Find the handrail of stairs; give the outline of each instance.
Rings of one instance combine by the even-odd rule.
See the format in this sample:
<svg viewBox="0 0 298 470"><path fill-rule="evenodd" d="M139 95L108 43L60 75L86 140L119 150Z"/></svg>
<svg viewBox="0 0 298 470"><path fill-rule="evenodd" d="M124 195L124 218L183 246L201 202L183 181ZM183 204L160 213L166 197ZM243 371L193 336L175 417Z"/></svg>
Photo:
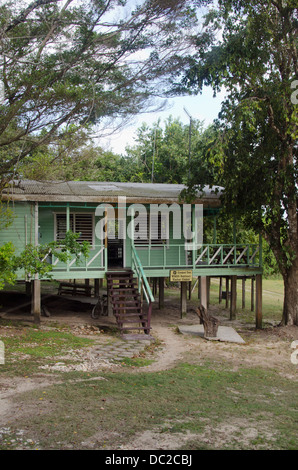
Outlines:
<svg viewBox="0 0 298 470"><path fill-rule="evenodd" d="M136 272L138 279L138 285L139 291L143 291L145 297L151 311L151 305L153 301L154 303L154 298L148 281L139 257L134 246L132 246L132 269Z"/></svg>

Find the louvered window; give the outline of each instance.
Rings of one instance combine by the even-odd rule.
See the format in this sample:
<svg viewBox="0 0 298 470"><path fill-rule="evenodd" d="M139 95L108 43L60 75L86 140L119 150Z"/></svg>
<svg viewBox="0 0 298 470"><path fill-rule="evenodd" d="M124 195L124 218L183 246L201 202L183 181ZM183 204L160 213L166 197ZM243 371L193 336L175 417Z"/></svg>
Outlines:
<svg viewBox="0 0 298 470"><path fill-rule="evenodd" d="M166 243L167 239L167 217L159 213L150 218L150 213L144 214L141 213L136 216L135 221L135 226L134 239L135 245L141 246L144 245L157 245Z"/></svg>
<svg viewBox="0 0 298 470"><path fill-rule="evenodd" d="M70 213L70 224L69 229L73 232L81 234L77 240L79 242L87 241L93 246L93 235L94 231L93 216L92 214L78 213ZM55 237L57 241L65 239L66 229L66 214L56 214L56 237Z"/></svg>

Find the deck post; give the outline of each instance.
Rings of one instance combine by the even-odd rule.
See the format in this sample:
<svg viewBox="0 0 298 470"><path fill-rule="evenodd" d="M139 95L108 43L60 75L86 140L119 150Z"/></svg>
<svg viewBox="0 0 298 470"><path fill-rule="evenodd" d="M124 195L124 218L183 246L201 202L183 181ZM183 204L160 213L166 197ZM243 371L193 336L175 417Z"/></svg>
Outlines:
<svg viewBox="0 0 298 470"><path fill-rule="evenodd" d="M164 279L165 278L161 277L159 279L159 308L160 310L164 308Z"/></svg>
<svg viewBox="0 0 298 470"><path fill-rule="evenodd" d="M254 312L254 287L255 279L253 276L251 279L251 311Z"/></svg>
<svg viewBox="0 0 298 470"><path fill-rule="evenodd" d="M219 280L219 305L222 301L222 277L220 277Z"/></svg>
<svg viewBox="0 0 298 470"><path fill-rule="evenodd" d="M31 313L34 318L34 323L40 323L41 309L41 290L39 276L36 272L34 280L32 280L32 286L31 309ZM34 223L34 230L35 246L38 246L38 238L39 234L38 230L39 224L39 213L38 215L39 209L38 202L35 202Z"/></svg>
<svg viewBox="0 0 298 470"><path fill-rule="evenodd" d="M242 309L245 309L245 288L246 280L244 277L242 280Z"/></svg>
<svg viewBox="0 0 298 470"><path fill-rule="evenodd" d="M182 283L181 281L181 289L180 300L180 304L181 318L186 315L187 311L187 287L188 283L187 281L183 281Z"/></svg>
<svg viewBox="0 0 298 470"><path fill-rule="evenodd" d="M257 273L256 278L256 328L261 330L262 326L262 275Z"/></svg>
<svg viewBox="0 0 298 470"><path fill-rule="evenodd" d="M210 291L211 277L209 276L207 276L207 308L209 308L210 302Z"/></svg>
<svg viewBox="0 0 298 470"><path fill-rule="evenodd" d="M229 278L227 275L226 280L226 297L225 308L228 308L229 304L229 287L230 289L229 284Z"/></svg>
<svg viewBox="0 0 298 470"><path fill-rule="evenodd" d="M157 291L157 278L154 277L152 283L152 291L153 295L156 295Z"/></svg>
<svg viewBox="0 0 298 470"><path fill-rule="evenodd" d="M191 300L192 292L192 281L189 281L188 286L188 299Z"/></svg>
<svg viewBox="0 0 298 470"><path fill-rule="evenodd" d="M237 291L237 276L231 276L231 293L230 312L230 320L235 320L236 318L236 309Z"/></svg>
<svg viewBox="0 0 298 470"><path fill-rule="evenodd" d="M110 295L110 291L109 286L107 281L107 316L109 317L113 317L113 311L111 299Z"/></svg>
<svg viewBox="0 0 298 470"><path fill-rule="evenodd" d="M41 295L40 280L35 278L32 282L32 295L31 300L32 298L31 305L31 312L34 318L34 323L40 323L41 307Z"/></svg>
<svg viewBox="0 0 298 470"><path fill-rule="evenodd" d="M94 297L99 297L100 287L99 279L97 278L95 278L94 281Z"/></svg>
<svg viewBox="0 0 298 470"><path fill-rule="evenodd" d="M207 311L208 308L208 304L207 306L208 301L207 286L207 277L205 276L201 276L200 279L200 306L204 307Z"/></svg>
<svg viewBox="0 0 298 470"><path fill-rule="evenodd" d="M32 294L32 288L31 281L26 281L25 284L25 288L26 296L31 296Z"/></svg>

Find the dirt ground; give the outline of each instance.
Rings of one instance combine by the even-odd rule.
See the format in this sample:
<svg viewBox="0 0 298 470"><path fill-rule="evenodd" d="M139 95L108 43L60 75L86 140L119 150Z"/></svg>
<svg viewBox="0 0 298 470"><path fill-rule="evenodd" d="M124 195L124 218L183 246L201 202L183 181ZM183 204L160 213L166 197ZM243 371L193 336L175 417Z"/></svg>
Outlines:
<svg viewBox="0 0 298 470"><path fill-rule="evenodd" d="M232 322L228 318L228 313L223 310L218 310L217 306L211 306L210 311L220 319L222 325L233 327L244 340L245 344L214 341L209 341L197 336L179 334L177 330L178 325L192 325L200 323L194 307L190 306L186 317L180 318L178 301L174 299L166 299L164 310L158 310L158 305L154 305L152 316L152 336L157 340L159 345L149 357L155 359L150 365L141 368L142 372L162 371L173 367L180 360L195 357L196 364L209 360L222 360L230 364L231 370L236 370L241 367L267 367L276 370L281 376L297 382L297 364L294 368L290 358L293 353L293 342L298 340L298 327L272 327L256 331L254 326L242 322L238 319ZM108 337L98 334L98 329L115 326L114 317L103 317L99 320L93 320L90 315L91 307L87 299L83 299L79 302L75 300L52 296L46 298L46 305L51 313L50 317L42 317L41 328L46 328L55 324L66 325L75 334L81 336L92 336L96 339L94 348ZM35 376L28 378L16 377L9 380L0 376L0 438L3 429L17 417L18 410L15 406L15 400L18 395L31 390L39 389L59 381L59 376L39 373ZM132 443L128 443L125 449L176 449L177 442L192 436L179 436L156 433L148 430ZM6 306L0 312L0 317L6 320L20 320L31 323L32 318L24 295L18 305L24 306L15 310L15 298L9 296L5 299L2 294L2 304ZM96 362L93 371L112 370L117 370L115 363L104 360L100 363ZM218 435L232 434L233 430L239 427L239 423L227 423L227 427L223 429L218 429ZM17 334L13 327L0 327L0 338L4 338L8 334ZM88 361L88 357L95 363L89 347L87 352L82 351L81 356L82 363ZM136 367L131 369L131 373L136 373L140 370ZM208 443L208 434L204 437ZM89 370L93 370L91 362ZM253 433L253 428L247 431Z"/></svg>

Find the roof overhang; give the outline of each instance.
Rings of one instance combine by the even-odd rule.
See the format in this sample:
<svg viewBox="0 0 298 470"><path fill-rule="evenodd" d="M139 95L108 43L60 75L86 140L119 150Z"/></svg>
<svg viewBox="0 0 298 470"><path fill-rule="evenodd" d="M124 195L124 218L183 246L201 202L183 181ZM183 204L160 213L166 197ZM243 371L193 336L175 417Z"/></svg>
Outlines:
<svg viewBox="0 0 298 470"><path fill-rule="evenodd" d="M78 181L58 182L45 182L29 180L14 181L2 192L2 199L15 201L63 203L108 203L113 204L118 203L120 197L125 198L126 203L157 204L171 204L175 203L182 204L181 195L182 190L186 189L186 185L174 184L144 183L101 182ZM206 207L221 207L221 202L220 197L223 191L221 187L212 187L206 186L202 191L198 191L196 196L192 203L198 204L202 204Z"/></svg>

